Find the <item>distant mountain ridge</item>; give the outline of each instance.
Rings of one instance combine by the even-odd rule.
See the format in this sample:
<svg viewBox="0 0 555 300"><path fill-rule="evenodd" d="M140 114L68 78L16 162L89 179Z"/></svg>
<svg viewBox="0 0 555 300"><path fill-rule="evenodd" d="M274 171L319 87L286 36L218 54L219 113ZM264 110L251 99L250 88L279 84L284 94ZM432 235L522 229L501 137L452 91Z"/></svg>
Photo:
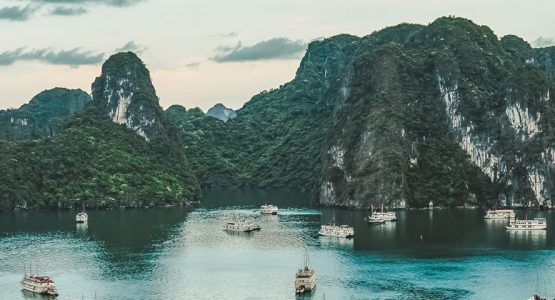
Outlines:
<svg viewBox="0 0 555 300"><path fill-rule="evenodd" d="M91 101L91 97L85 92L77 89L73 90L62 88L56 88L44 91L31 98L29 103L22 105L19 109L0 110L0 139L14 141L20 141L41 138L56 135L58 128L58 123L77 112L81 111Z"/></svg>
<svg viewBox="0 0 555 300"><path fill-rule="evenodd" d="M236 117L237 113L232 109L228 108L219 102L207 111L206 115L214 117L225 122Z"/></svg>

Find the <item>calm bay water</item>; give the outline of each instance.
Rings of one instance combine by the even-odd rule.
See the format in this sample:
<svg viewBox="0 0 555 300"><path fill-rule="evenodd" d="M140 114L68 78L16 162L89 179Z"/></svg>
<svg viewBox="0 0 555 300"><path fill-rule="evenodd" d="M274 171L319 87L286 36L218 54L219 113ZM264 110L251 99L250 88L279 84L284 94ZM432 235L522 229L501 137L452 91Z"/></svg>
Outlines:
<svg viewBox="0 0 555 300"><path fill-rule="evenodd" d="M89 211L89 225L74 224L75 211L34 211L0 215L0 299L42 299L21 291L19 284L25 266L32 262L41 273L53 276L60 292L58 299L108 299L295 299L293 284L295 270L302 265L306 246L318 279L317 290L308 299L525 299L537 291L555 298L555 240L553 224L555 217L553 212L517 211L519 217L548 217L548 232L506 232L504 221L486 221L482 219L483 211L472 210L400 211L396 223L381 225L369 225L364 222L367 212L328 208L316 209L311 206L308 196L299 193L250 191L246 192L209 192L204 202L196 207L177 207L129 210ZM356 237L352 240L341 240L317 236L318 227L333 217L340 223L354 225ZM234 215L241 215L261 225L263 230L250 234L230 234L222 231L222 224ZM254 209L267 202L280 205L279 216L260 216Z"/></svg>

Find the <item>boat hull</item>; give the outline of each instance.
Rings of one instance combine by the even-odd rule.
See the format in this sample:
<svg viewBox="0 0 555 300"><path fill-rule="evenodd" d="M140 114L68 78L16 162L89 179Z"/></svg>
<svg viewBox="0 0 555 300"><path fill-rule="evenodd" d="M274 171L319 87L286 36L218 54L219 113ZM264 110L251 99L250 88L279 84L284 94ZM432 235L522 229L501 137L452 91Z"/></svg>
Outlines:
<svg viewBox="0 0 555 300"><path fill-rule="evenodd" d="M256 228L240 229L230 229L226 228L225 230L224 228L224 231L235 232L254 232L252 231L260 230L260 228Z"/></svg>
<svg viewBox="0 0 555 300"><path fill-rule="evenodd" d="M330 234L319 232L320 237L321 236L325 236L341 238L353 238L354 236L354 234Z"/></svg>
<svg viewBox="0 0 555 300"><path fill-rule="evenodd" d="M512 231L539 231L546 230L546 227L530 228L522 228L516 227L506 226L506 229Z"/></svg>

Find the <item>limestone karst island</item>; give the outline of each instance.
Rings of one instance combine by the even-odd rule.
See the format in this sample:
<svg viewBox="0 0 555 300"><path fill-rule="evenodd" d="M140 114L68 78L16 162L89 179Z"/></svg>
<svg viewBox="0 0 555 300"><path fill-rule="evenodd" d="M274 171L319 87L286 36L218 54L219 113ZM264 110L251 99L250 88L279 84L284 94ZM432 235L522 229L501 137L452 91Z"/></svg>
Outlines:
<svg viewBox="0 0 555 300"><path fill-rule="evenodd" d="M555 22L550 22L555 2L540 0L532 6L516 1L358 1L233 0L220 3L208 1L82 0L0 0L0 26L3 38L0 57L0 299L496 299L555 300Z"/></svg>

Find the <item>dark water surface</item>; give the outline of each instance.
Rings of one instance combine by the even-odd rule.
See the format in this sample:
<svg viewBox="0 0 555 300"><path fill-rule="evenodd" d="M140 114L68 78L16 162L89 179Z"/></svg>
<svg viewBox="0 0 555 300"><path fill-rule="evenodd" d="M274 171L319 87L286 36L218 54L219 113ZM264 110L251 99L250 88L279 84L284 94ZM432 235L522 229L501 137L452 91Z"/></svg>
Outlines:
<svg viewBox="0 0 555 300"><path fill-rule="evenodd" d="M75 225L75 211L40 211L0 214L0 299L42 299L21 291L19 285L25 266L32 262L44 274L53 276L60 293L59 299L109 299L295 299L293 284L295 270L302 265L306 246L317 275L317 289L310 299L526 299L535 292L546 293L555 298L555 244L553 212L517 211L520 217L548 217L548 230L544 232L506 232L504 221L484 221L480 210L400 211L396 223L381 225L369 225L364 222L367 212L328 208L318 209L311 207L308 195L288 192L236 192L222 191L207 193L203 204L196 207L174 207L150 209L89 211L89 225ZM329 221L333 216L338 222L355 226L355 238L350 241L316 236L319 226ZM263 230L250 234L228 234L222 230L222 224L234 215L241 215L261 225ZM254 209L267 202L279 205L280 211L278 216L260 216Z"/></svg>

